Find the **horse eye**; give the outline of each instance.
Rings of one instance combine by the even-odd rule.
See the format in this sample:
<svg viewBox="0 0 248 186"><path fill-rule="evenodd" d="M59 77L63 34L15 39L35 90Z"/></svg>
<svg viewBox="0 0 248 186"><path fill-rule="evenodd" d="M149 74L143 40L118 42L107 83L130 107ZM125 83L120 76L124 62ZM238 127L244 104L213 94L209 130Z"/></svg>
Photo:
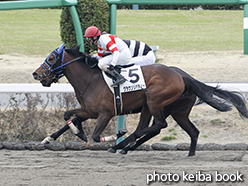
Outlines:
<svg viewBox="0 0 248 186"><path fill-rule="evenodd" d="M53 59L53 57L49 57L49 59L47 60L52 61Z"/></svg>

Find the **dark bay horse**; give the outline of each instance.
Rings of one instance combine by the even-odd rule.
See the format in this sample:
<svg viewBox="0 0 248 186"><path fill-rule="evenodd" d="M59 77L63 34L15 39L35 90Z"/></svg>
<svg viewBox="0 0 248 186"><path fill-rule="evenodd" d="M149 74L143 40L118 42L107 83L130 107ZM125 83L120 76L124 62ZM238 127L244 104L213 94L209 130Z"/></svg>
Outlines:
<svg viewBox="0 0 248 186"><path fill-rule="evenodd" d="M189 157L195 154L196 147L199 131L189 119L189 115L197 97L200 103L204 102L216 109L223 112L230 111L232 106L236 107L242 117L248 118L248 112L243 98L239 93L223 90L218 87L212 87L196 80L185 72L178 68L174 67L169 67L159 64L144 66L142 68L146 85L146 90L141 90L122 94L123 104L122 114L135 113L141 112L140 116L140 120L136 130L122 142L109 149L109 152L116 152L117 149L122 149L119 153L126 154L129 150L133 150L146 141L160 133L160 130L167 127L166 119L170 114L176 122L187 132L191 139ZM81 108L65 112L64 117L68 124L48 138L56 140L60 135L71 127L80 138L87 142L87 137L83 132L81 122L90 118L97 119L97 123L93 132L92 137L94 141L98 142L102 141L100 135L107 125L109 121L115 114L113 95L105 82L101 71L97 66L97 60L89 55L79 52L79 48L65 49L63 45L56 49L46 58L44 62L33 74L34 78L40 81L43 86L50 86L53 82L57 82L64 74L74 88L76 97L80 104ZM148 124L153 116L153 122L151 126ZM70 119L73 115L76 116L72 121ZM117 137L123 135L123 133L119 133Z"/></svg>

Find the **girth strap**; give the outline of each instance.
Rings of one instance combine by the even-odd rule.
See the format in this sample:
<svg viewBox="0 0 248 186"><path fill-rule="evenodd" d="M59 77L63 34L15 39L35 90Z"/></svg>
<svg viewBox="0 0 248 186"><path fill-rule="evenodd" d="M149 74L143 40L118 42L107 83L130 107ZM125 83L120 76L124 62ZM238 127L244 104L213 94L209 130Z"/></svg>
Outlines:
<svg viewBox="0 0 248 186"><path fill-rule="evenodd" d="M114 88L114 96L115 110L115 115L121 115L122 111L122 95L121 97L120 89L119 85L115 87Z"/></svg>

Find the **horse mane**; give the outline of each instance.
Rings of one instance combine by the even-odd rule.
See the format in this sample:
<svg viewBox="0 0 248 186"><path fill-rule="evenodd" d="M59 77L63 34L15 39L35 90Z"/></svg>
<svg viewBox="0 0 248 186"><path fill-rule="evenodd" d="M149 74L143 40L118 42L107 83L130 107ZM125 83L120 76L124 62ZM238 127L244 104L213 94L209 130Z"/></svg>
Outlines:
<svg viewBox="0 0 248 186"><path fill-rule="evenodd" d="M83 57L83 59L81 61L85 63L87 66L91 68L98 67L98 60L90 55L86 53L82 52L79 51L80 47L80 44L79 46L74 46L76 47L66 49L66 52L70 54L71 55L76 58L79 57Z"/></svg>

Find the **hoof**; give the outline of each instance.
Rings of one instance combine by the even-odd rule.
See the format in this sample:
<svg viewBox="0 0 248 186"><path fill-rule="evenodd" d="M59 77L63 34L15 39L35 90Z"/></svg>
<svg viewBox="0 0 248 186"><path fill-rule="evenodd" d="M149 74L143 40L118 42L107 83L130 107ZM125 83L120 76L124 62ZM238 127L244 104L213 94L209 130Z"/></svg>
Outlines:
<svg viewBox="0 0 248 186"><path fill-rule="evenodd" d="M110 148L109 147L108 152L112 153L116 153L116 150L112 149L114 148Z"/></svg>
<svg viewBox="0 0 248 186"><path fill-rule="evenodd" d="M119 132L122 136L123 135L127 133L129 131L126 129L120 129Z"/></svg>
<svg viewBox="0 0 248 186"><path fill-rule="evenodd" d="M86 142L88 142L88 138L85 134L81 133L79 133L75 135L77 136L81 139Z"/></svg>
<svg viewBox="0 0 248 186"><path fill-rule="evenodd" d="M124 155L127 154L127 151L126 151L122 149L122 150L119 151L119 153Z"/></svg>
<svg viewBox="0 0 248 186"><path fill-rule="evenodd" d="M118 131L117 138L119 138L126 134L128 131L127 129L121 129Z"/></svg>
<svg viewBox="0 0 248 186"><path fill-rule="evenodd" d="M129 148L133 148L136 144L136 141L133 141L129 143Z"/></svg>
<svg viewBox="0 0 248 186"><path fill-rule="evenodd" d="M90 143L88 140L85 144L85 146L88 150Z"/></svg>
<svg viewBox="0 0 248 186"><path fill-rule="evenodd" d="M195 153L189 153L188 156L190 157L195 155Z"/></svg>
<svg viewBox="0 0 248 186"><path fill-rule="evenodd" d="M54 139L50 137L46 137L41 143L42 144L49 144L51 140L52 142Z"/></svg>

